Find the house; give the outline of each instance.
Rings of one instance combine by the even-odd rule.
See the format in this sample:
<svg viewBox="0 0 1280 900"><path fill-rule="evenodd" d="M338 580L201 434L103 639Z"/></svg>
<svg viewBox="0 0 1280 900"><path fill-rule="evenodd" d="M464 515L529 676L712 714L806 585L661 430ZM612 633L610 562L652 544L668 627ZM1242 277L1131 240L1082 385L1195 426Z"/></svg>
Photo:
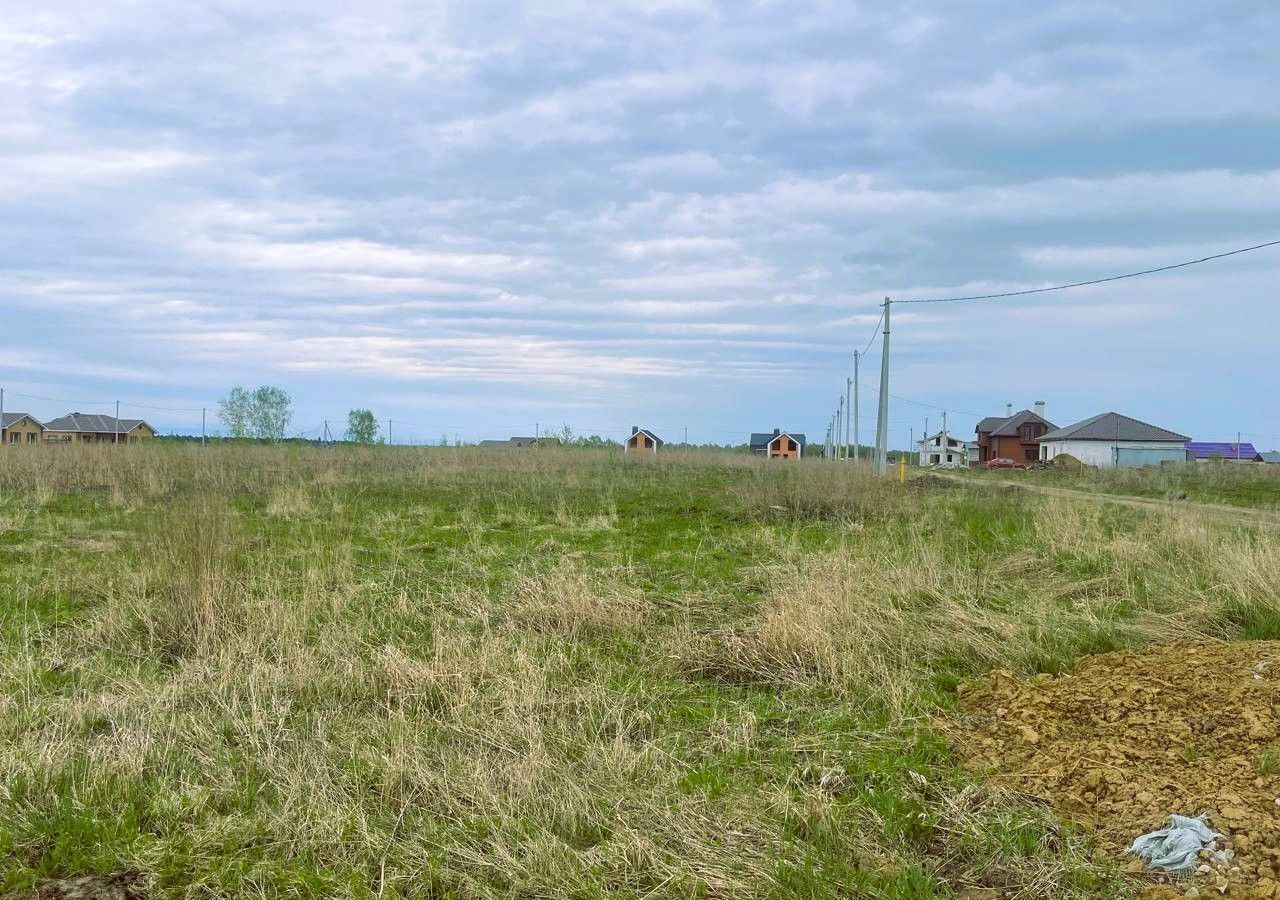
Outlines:
<svg viewBox="0 0 1280 900"><path fill-rule="evenodd" d="M1005 417L996 416L983 418L976 426L978 451L976 459L971 458L973 462L984 464L992 459L1007 458L1022 464L1034 462L1040 458L1040 446L1037 442L1042 435L1055 429L1055 425L1044 417L1045 405L1044 401L1035 401L1034 410L1024 409L1014 414L1011 404L1007 404Z"/></svg>
<svg viewBox="0 0 1280 900"><path fill-rule="evenodd" d="M45 442L52 443L130 443L154 437L156 432L148 423L139 419L119 419L109 416L75 412L45 424Z"/></svg>
<svg viewBox="0 0 1280 900"><path fill-rule="evenodd" d="M947 432L941 432L924 438L917 442L919 464L923 466L942 465L968 465L970 457L969 452L970 443Z"/></svg>
<svg viewBox="0 0 1280 900"><path fill-rule="evenodd" d="M1260 454L1261 461L1267 464L1280 464L1280 451L1265 451Z"/></svg>
<svg viewBox="0 0 1280 900"><path fill-rule="evenodd" d="M665 442L650 431L633 424L631 434L624 443L624 453L634 450L648 451L656 454L658 450Z"/></svg>
<svg viewBox="0 0 1280 900"><path fill-rule="evenodd" d="M561 442L559 438L553 437L525 437L512 437L506 440L483 440L479 442L478 447L489 449L517 449L536 448L548 446L559 446Z"/></svg>
<svg viewBox="0 0 1280 900"><path fill-rule="evenodd" d="M1213 442L1197 442L1193 441L1186 444L1189 458L1197 462L1219 461L1230 462L1263 462L1262 457L1251 443Z"/></svg>
<svg viewBox="0 0 1280 900"><path fill-rule="evenodd" d="M11 444L35 445L39 443L45 430L44 426L30 414L13 412L0 414L0 443Z"/></svg>
<svg viewBox="0 0 1280 900"><path fill-rule="evenodd" d="M807 441L805 435L800 433L789 433L776 428L770 433L751 433L749 445L751 452L771 458L794 459L800 459L803 455Z"/></svg>
<svg viewBox="0 0 1280 900"><path fill-rule="evenodd" d="M1113 412L1099 414L1066 427L1051 431L1041 436L1039 442L1042 449L1041 459L1048 461L1061 454L1068 454L1087 465L1103 468L1148 466L1168 462L1184 462L1188 459L1187 436Z"/></svg>

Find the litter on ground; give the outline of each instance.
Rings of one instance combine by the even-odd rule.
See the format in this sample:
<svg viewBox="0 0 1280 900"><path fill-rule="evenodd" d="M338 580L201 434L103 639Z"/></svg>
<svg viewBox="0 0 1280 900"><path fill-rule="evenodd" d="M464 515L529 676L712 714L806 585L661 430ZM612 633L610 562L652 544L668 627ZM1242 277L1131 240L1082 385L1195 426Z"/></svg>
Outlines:
<svg viewBox="0 0 1280 900"><path fill-rule="evenodd" d="M1195 870L1199 861L1199 851L1207 849L1212 853L1218 850L1216 841L1224 836L1212 830L1202 817L1190 817L1173 814L1165 827L1144 834L1135 839L1126 851L1142 859L1148 870L1184 874Z"/></svg>
<svg viewBox="0 0 1280 900"><path fill-rule="evenodd" d="M1071 674L1022 678L1001 669L961 688L959 718L943 724L968 767L992 780L1053 804L1060 814L1093 834L1100 849L1135 876L1153 877L1143 854L1124 855L1136 836L1167 826L1170 810L1202 814L1222 838L1197 848L1190 883L1153 889L1156 895L1181 896L1188 890L1208 895L1280 900L1280 661L1280 641L1226 642L1179 642L1083 658Z"/></svg>

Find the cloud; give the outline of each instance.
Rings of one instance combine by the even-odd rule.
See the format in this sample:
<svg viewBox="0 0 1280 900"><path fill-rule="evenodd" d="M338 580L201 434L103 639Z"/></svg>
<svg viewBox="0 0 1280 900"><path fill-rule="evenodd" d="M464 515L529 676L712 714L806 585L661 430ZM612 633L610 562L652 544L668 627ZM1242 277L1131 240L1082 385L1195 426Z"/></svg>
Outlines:
<svg viewBox="0 0 1280 900"><path fill-rule="evenodd" d="M818 432L855 349L871 338L883 298L934 297L1030 288L1188 259L1270 238L1280 213L1273 89L1280 67L1257 49L1280 30L1280 11L1257 5L1220 10L1182 0L1164 6L1159 24L1128 6L1052 2L1016 10L984 0L961 15L941 2L882 8L818 0L737 4L716 0L475 4L216 3L196 6L163 0L151 5L14 7L0 26L0 295L7 332L24 335L23 355L0 361L0 384L50 396L111 397L126 392L217 399L234 377L290 386L304 418L321 419L376 400L500 423L511 406L549 421L567 410L598 420L740 421L745 430L782 418ZM1061 409L1098 405L1139 411L1208 434L1269 408L1264 388L1280 327L1272 311L1275 251L1015 304L895 308L894 393L974 411L1003 406L991 385L992 357Z"/></svg>

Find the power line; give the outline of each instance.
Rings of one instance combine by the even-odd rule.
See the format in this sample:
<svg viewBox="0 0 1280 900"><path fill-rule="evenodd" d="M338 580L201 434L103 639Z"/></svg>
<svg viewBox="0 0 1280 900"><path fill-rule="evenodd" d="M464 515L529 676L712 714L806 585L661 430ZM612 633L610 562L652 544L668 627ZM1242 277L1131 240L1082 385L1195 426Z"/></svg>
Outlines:
<svg viewBox="0 0 1280 900"><path fill-rule="evenodd" d="M1041 288L981 295L938 298L921 298L892 301L896 303L937 303L990 300L1043 293L1099 284L1178 269L1257 250L1280 245L1280 239L1178 263L1132 272L1100 278Z"/></svg>
<svg viewBox="0 0 1280 900"><path fill-rule="evenodd" d="M883 322L884 316L883 310L873 330L870 338L866 346L860 355L865 356L873 345L879 333L880 326Z"/></svg>

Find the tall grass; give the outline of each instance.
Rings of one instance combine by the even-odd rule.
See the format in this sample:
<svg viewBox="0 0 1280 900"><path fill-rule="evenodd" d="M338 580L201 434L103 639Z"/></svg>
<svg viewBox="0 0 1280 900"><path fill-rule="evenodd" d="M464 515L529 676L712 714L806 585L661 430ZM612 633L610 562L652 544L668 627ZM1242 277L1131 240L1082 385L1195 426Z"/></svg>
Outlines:
<svg viewBox="0 0 1280 900"><path fill-rule="evenodd" d="M139 869L156 896L385 897L683 896L926 897L974 884L1022 896L1114 896L1122 890L1067 827L1016 799L970 785L927 725L957 680L994 666L1030 672L1067 667L1082 652L1194 634L1228 637L1270 633L1280 576L1277 536L1208 526L1191 514L1162 515L977 488L904 487L829 464L788 465L732 456L625 458L604 452L497 454L450 450L155 447L0 453L0 582L14 599L0 623L0 885L22 885L39 875Z"/></svg>

